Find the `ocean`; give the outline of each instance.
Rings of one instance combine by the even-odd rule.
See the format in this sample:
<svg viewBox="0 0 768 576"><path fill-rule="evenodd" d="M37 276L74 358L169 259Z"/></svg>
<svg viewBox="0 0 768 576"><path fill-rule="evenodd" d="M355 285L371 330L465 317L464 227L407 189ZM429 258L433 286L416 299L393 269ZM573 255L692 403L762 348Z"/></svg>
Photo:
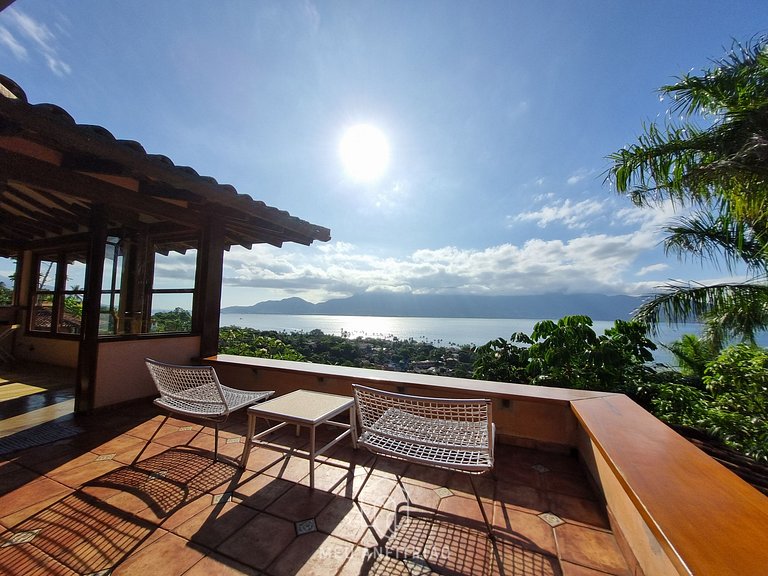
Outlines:
<svg viewBox="0 0 768 576"><path fill-rule="evenodd" d="M248 327L260 330L270 330L290 332L309 332L317 328L326 334L354 338L359 337L413 339L417 341L430 342L438 346L481 345L498 338L509 339L513 333L520 332L530 334L535 324L541 320L533 319L439 318L320 315L244 314L221 314L220 319L221 326L231 326ZM675 327L661 326L659 336L653 339L657 344L669 344L685 333L700 334L700 324L685 324ZM660 345L653 355L658 363L672 364L673 356ZM598 335L603 334L605 329L614 326L613 321L593 321L593 328Z"/></svg>

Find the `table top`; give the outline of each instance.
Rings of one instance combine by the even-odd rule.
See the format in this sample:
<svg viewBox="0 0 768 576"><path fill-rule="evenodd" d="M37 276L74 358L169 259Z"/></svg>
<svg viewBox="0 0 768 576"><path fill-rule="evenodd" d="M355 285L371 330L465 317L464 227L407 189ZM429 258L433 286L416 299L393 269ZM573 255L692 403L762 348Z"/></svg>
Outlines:
<svg viewBox="0 0 768 576"><path fill-rule="evenodd" d="M288 394L248 407L249 414L276 417L286 421L305 424L319 424L348 409L354 405L354 398L345 396L305 390L298 390Z"/></svg>

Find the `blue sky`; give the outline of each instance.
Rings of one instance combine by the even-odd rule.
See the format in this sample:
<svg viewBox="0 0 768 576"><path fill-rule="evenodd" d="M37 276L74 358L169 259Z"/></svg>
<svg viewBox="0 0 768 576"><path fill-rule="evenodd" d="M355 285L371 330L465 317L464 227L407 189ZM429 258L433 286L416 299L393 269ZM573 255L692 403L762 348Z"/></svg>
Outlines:
<svg viewBox="0 0 768 576"><path fill-rule="evenodd" d="M706 68L732 44L768 32L768 2L755 1L581 1L327 1L17 0L0 14L0 70L23 87L31 103L52 102L64 108L80 123L103 125L118 138L139 140L148 152L161 154L301 218L331 228L333 241L306 246L236 248L226 255L223 306L294 296L316 302L370 290L430 293L518 294L572 292L647 294L672 279L706 282L724 277L725 271L664 256L659 227L673 216L671 209L639 210L604 183L608 154L636 140L644 123L666 120L669 102L660 101L657 89L682 74ZM345 129L358 124L375 125L387 138L390 162L376 181L358 181L346 171L338 150Z"/></svg>

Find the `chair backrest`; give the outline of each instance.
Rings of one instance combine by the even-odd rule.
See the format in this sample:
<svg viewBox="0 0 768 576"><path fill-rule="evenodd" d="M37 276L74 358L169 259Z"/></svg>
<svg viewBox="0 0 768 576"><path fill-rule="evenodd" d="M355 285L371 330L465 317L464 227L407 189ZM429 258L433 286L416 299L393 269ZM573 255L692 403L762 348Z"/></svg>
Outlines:
<svg viewBox="0 0 768 576"><path fill-rule="evenodd" d="M177 408L187 412L199 412L207 414L216 413L221 414L229 412L222 388L213 366L191 366L170 364L147 358L145 362L161 397L161 402L171 408Z"/></svg>
<svg viewBox="0 0 768 576"><path fill-rule="evenodd" d="M369 430L379 434L384 433L391 436L391 428L388 433L374 428L388 412L401 411L416 417L415 420L404 418L399 420L404 427L401 433L412 440L418 438L421 444L449 446L493 451L494 443L494 431L492 419L492 404L490 399L467 399L424 397L389 392L352 384L362 433ZM458 425L456 426L423 426L428 421ZM445 431L443 435L435 434L439 430ZM449 430L456 430L459 434L453 435ZM471 434L469 427L477 432ZM471 425L466 427L461 424Z"/></svg>

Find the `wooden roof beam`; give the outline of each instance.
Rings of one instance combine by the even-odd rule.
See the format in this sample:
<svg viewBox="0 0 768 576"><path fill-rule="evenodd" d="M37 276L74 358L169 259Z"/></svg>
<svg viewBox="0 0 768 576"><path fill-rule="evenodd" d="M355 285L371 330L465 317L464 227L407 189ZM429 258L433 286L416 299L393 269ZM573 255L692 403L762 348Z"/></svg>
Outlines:
<svg viewBox="0 0 768 576"><path fill-rule="evenodd" d="M0 150L0 175L4 175L7 180L14 180L34 188L63 192L76 198L84 198L94 203L108 204L122 208L131 212L147 214L158 219L171 221L194 227L200 227L201 221L197 214L172 206L161 200L137 196L128 192L123 188L79 173L63 170L51 164L13 153Z"/></svg>

